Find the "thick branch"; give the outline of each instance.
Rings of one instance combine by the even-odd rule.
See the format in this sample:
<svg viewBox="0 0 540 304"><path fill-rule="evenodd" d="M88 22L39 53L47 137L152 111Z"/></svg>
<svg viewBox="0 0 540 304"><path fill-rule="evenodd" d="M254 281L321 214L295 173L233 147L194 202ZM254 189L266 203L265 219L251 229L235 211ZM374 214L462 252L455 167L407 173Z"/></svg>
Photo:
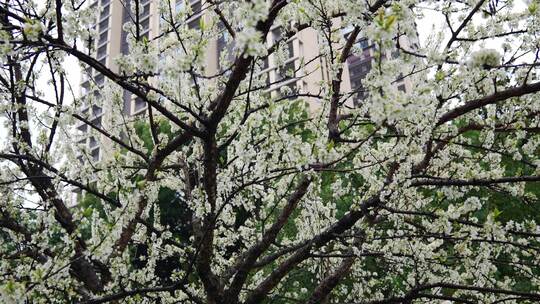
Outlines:
<svg viewBox="0 0 540 304"><path fill-rule="evenodd" d="M540 176L517 176L515 177L507 177L492 179L472 179L468 180L435 178L423 178L419 180L415 181L410 185L414 186L478 186L486 186L494 184L506 183L527 182L535 182L540 181Z"/></svg>
<svg viewBox="0 0 540 304"><path fill-rule="evenodd" d="M260 256L275 240L278 234L286 223L299 202L306 193L311 181L308 177L303 177L295 190L288 199L287 203L274 223L265 233L260 241L249 249L246 253L239 257L238 261L234 267L235 276L228 291L228 297L233 297L237 296L249 273L256 261Z"/></svg>
<svg viewBox="0 0 540 304"><path fill-rule="evenodd" d="M483 107L487 105L492 104L514 97L519 97L528 94L535 93L540 91L540 82L529 84L524 84L518 87L514 87L503 91L498 92L488 96L467 102L464 104L455 108L444 114L440 117L437 123L437 126L441 125L452 120L468 113L476 109Z"/></svg>
<svg viewBox="0 0 540 304"><path fill-rule="evenodd" d="M337 268L330 274L323 279L315 289L306 304L317 304L322 302L339 283L349 272L355 260L355 256L345 258Z"/></svg>
<svg viewBox="0 0 540 304"><path fill-rule="evenodd" d="M323 246L340 234L351 228L354 224L368 213L369 209L381 203L377 194L361 204L359 209L348 212L343 217L321 233L312 238L309 243L302 247L273 270L247 297L245 304L254 304L259 303L265 299L267 294L298 264L310 257L309 253L313 249L319 248Z"/></svg>

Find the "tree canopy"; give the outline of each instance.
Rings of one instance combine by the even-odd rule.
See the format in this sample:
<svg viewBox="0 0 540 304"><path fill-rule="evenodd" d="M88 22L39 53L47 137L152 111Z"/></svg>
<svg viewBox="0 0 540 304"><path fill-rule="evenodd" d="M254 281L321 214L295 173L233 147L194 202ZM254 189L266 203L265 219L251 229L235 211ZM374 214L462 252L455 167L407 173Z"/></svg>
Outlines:
<svg viewBox="0 0 540 304"><path fill-rule="evenodd" d="M104 65L88 42L99 38L95 25L100 13L88 0L5 1L0 1L0 107L2 119L0 158L0 302L7 303L485 303L531 303L540 301L540 148L539 81L540 10L538 1L482 0L451 1L387 0L208 0L190 7L188 1L152 0L153 14L159 15L159 33L147 37L141 32L145 1L110 0L129 7L130 13L122 30L128 49ZM366 53L371 68L359 86L346 85L349 61ZM91 81L80 97L66 73L66 59L75 59ZM301 44L293 46L298 58L289 61L290 41L309 31L319 46L314 57L303 56ZM433 14L438 26L419 44L417 30L426 14ZM126 100L135 99L144 106L139 115L126 112ZM101 151L97 159L84 140L89 133ZM209 67L208 58L219 48L216 68ZM269 63L282 77L268 77ZM277 39L267 38L280 29ZM322 75L314 84L310 76Z"/></svg>

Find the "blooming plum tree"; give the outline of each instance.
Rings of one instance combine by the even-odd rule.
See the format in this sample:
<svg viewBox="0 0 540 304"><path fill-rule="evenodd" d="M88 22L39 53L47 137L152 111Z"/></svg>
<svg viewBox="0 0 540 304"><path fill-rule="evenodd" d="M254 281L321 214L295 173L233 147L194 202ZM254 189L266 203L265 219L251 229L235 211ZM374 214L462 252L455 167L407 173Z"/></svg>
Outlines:
<svg viewBox="0 0 540 304"><path fill-rule="evenodd" d="M99 13L83 0L48 0L39 5L33 1L4 0L0 2L0 107L3 117L0 169L0 300L5 303L454 303L531 303L540 301L540 214L539 210L540 180L540 83L536 70L539 63L540 12L536 0L525 6L510 0L425 1L349 0L206 0L198 9L205 15L195 28L188 21L196 12L185 3L179 12L173 0L152 1L160 18L160 34L149 39L142 35L138 16L144 12L138 0L131 1L134 17L124 26L129 52L114 58L114 68L99 61L87 42L97 36L93 24ZM369 74L355 90L344 84L348 59L363 52L357 41L365 37L374 50ZM104 77L103 84L95 84L84 97L76 97L64 65L68 57L78 60L83 70L92 69ZM320 48L314 58L299 56L291 68L286 59L289 39L306 31L315 32ZM297 83L308 82L312 74L321 74L316 91L272 82L264 74L269 60ZM417 36L417 23L427 11L441 17L442 25L419 46L403 38ZM102 151L100 161L93 161L91 151L80 143L79 125L97 139ZM130 117L124 109L125 94L131 95L146 106L142 114ZM212 72L206 60L219 39L229 45L219 56L219 68ZM103 120L98 122L80 110L83 103L103 108ZM268 42L276 27L281 28L281 37ZM397 82L407 85L400 91Z"/></svg>

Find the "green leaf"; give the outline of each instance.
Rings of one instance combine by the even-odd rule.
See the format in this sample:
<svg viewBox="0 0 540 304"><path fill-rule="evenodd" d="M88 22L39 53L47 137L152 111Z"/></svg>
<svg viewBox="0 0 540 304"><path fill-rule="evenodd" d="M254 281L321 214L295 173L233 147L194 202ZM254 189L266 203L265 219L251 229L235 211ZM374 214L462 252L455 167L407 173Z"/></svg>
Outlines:
<svg viewBox="0 0 540 304"><path fill-rule="evenodd" d="M137 181L136 185L138 189L142 190L142 188L143 190L146 184L146 180L140 180L142 181Z"/></svg>
<svg viewBox="0 0 540 304"><path fill-rule="evenodd" d="M534 1L528 6L528 10L531 15L533 15L537 12L538 8L538 3L535 1Z"/></svg>
<svg viewBox="0 0 540 304"><path fill-rule="evenodd" d="M119 150L115 150L113 154L113 156L115 160L119 160L119 159L121 155L121 151Z"/></svg>
<svg viewBox="0 0 540 304"><path fill-rule="evenodd" d="M89 207L85 209L82 214L84 217L88 218L92 215L93 211L93 208L91 207Z"/></svg>
<svg viewBox="0 0 540 304"><path fill-rule="evenodd" d="M10 280L5 284L4 290L5 290L7 294L13 294L15 291L15 285L14 281Z"/></svg>
<svg viewBox="0 0 540 304"><path fill-rule="evenodd" d="M333 140L330 140L328 144L327 145L327 150L330 151L334 148L335 144Z"/></svg>
<svg viewBox="0 0 540 304"><path fill-rule="evenodd" d="M492 213L493 215L494 220L495 220L502 214L502 210L501 212L496 206Z"/></svg>
<svg viewBox="0 0 540 304"><path fill-rule="evenodd" d="M440 69L435 75L435 79L438 83L439 82L444 79L445 75L446 74L442 71Z"/></svg>
<svg viewBox="0 0 540 304"><path fill-rule="evenodd" d="M396 21L396 17L395 15L391 15L386 18L384 28L387 32L392 26L395 22Z"/></svg>
<svg viewBox="0 0 540 304"><path fill-rule="evenodd" d="M204 18L200 18L199 21L199 26L201 31L204 31L206 28L206 24L204 20Z"/></svg>
<svg viewBox="0 0 540 304"><path fill-rule="evenodd" d="M376 21L379 26L384 26L384 16L385 14L384 9L380 9L378 12L378 15L376 19L375 19Z"/></svg>

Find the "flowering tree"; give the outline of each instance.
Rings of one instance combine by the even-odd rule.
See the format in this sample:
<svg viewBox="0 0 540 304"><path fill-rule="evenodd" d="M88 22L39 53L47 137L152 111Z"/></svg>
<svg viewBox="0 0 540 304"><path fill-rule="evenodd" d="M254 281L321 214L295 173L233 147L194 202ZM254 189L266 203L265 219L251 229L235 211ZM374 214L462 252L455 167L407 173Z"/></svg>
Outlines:
<svg viewBox="0 0 540 304"><path fill-rule="evenodd" d="M193 28L187 22L195 12L187 5L176 13L174 1L156 1L163 33L150 40L141 35L139 17L144 9L132 0L132 19L124 26L130 51L115 59L116 70L103 65L84 45L97 34L91 29L98 13L82 0L48 1L39 8L33 1L1 1L0 90L4 142L0 154L0 294L4 303L99 303L119 301L123 303L452 303L532 303L540 300L539 242L540 108L536 70L539 56L540 10L535 0L523 8L512 1L364 1L342 0L205 1L200 8L205 17ZM269 57L276 67L283 66L289 38L308 30L316 32L321 50L315 58L298 58L292 72L299 82L313 73L324 71L316 92L284 87L276 91L262 72ZM105 77L104 85L94 85L95 92L69 102L73 90L62 64L69 56L79 61L83 69L92 68ZM367 37L374 50L371 70L354 91L343 85L347 59L362 52L356 42ZM403 37L416 37L416 23L429 10L441 17L441 30L433 33L422 46L405 45ZM75 127L83 124L99 140L103 156L94 162ZM209 71L206 62L212 43L222 38L229 46L221 53L219 71ZM128 116L123 107L126 93L147 105L144 114ZM97 105L106 114L103 123L95 122L79 110L83 103ZM269 45L266 38L274 27L280 25L282 38ZM411 88L404 91L397 88L399 80ZM364 97L353 105L352 100L360 92ZM77 203L69 199L79 192Z"/></svg>

